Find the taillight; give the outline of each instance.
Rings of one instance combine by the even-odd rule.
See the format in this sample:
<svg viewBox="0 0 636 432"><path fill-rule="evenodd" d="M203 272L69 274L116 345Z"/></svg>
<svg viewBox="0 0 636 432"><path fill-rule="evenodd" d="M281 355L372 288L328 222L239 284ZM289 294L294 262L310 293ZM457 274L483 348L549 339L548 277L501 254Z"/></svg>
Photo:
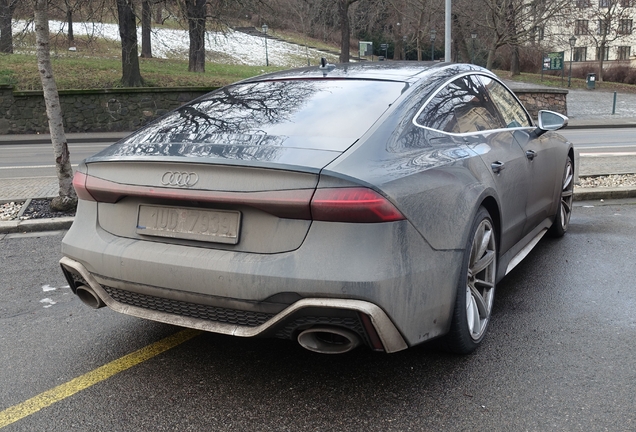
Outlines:
<svg viewBox="0 0 636 432"><path fill-rule="evenodd" d="M390 202L384 197L369 188L335 188L331 189L317 189L311 201L312 220L327 221L367 223L396 221L405 219L401 212Z"/></svg>
<svg viewBox="0 0 636 432"><path fill-rule="evenodd" d="M172 201L195 201L228 205L242 205L256 208L281 218L339 222L371 223L396 221L405 219L401 212L383 196L370 189L361 187L316 189L301 189L248 192L233 192L168 188L122 184L98 178L77 171L72 181L79 199L108 203L116 203L125 197L133 197Z"/></svg>
<svg viewBox="0 0 636 432"><path fill-rule="evenodd" d="M77 171L74 175L73 180L73 186L79 199L91 201L95 201L95 198L91 195L86 186L86 181L88 177L86 174Z"/></svg>

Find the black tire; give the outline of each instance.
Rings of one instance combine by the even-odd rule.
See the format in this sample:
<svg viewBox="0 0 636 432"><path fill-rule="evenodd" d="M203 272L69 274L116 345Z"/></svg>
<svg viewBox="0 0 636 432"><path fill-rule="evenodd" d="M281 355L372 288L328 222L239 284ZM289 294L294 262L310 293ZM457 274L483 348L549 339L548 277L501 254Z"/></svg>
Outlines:
<svg viewBox="0 0 636 432"><path fill-rule="evenodd" d="M568 229L571 215L574 183L574 173L573 164L571 159L569 156L566 160L563 177L561 185L561 191L558 209L553 223L548 232L553 237L563 237Z"/></svg>
<svg viewBox="0 0 636 432"><path fill-rule="evenodd" d="M490 318L494 301L497 263L497 241L493 223L488 211L484 208L480 207L473 222L464 255L458 286L450 332L446 336L444 340L444 346L448 351L460 354L468 354L474 351L480 344L484 338Z"/></svg>

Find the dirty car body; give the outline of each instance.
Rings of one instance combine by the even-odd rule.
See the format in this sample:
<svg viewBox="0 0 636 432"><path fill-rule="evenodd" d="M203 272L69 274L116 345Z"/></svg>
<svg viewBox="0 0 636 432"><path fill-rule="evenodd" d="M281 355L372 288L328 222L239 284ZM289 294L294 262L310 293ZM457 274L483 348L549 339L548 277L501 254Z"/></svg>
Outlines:
<svg viewBox="0 0 636 432"><path fill-rule="evenodd" d="M230 335L286 338L316 352L341 353L363 344L377 351L394 352L443 335L450 350L468 354L482 342L490 317L496 282L509 272L549 230L563 236L569 222L573 160L572 145L554 132L568 120L550 112L541 113L538 127L515 97L490 71L467 65L394 63L298 69L261 76L219 89L172 112L83 162L73 180L80 199L76 219L63 241L61 266L72 288L85 303L152 320Z"/></svg>

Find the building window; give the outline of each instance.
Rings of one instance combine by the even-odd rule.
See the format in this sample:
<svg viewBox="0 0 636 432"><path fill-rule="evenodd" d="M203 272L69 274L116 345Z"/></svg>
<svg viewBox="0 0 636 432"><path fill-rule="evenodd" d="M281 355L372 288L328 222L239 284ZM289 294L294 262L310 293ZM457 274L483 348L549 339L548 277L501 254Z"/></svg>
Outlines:
<svg viewBox="0 0 636 432"><path fill-rule="evenodd" d="M539 41L544 40L544 27L542 26L537 26L533 28L533 38L535 38Z"/></svg>
<svg viewBox="0 0 636 432"><path fill-rule="evenodd" d="M618 32L620 34L631 34L632 32L633 20L631 19L621 19L619 23Z"/></svg>
<svg viewBox="0 0 636 432"><path fill-rule="evenodd" d="M611 47L606 46L601 49L600 47L596 49L596 60L601 60L601 54L602 56L602 60L606 60L605 61L609 60L609 48Z"/></svg>
<svg viewBox="0 0 636 432"><path fill-rule="evenodd" d="M588 20L576 20L575 25L575 29L574 31L575 35L583 35L588 34Z"/></svg>
<svg viewBox="0 0 636 432"><path fill-rule="evenodd" d="M629 46L619 46L618 48L618 52L617 59L620 60L629 60L630 56L631 47Z"/></svg>
<svg viewBox="0 0 636 432"><path fill-rule="evenodd" d="M621 0L620 5L621 3L621 7L632 7L634 4L634 0Z"/></svg>
<svg viewBox="0 0 636 432"><path fill-rule="evenodd" d="M611 0L599 0L599 6L602 7L610 7L611 5Z"/></svg>
<svg viewBox="0 0 636 432"><path fill-rule="evenodd" d="M575 47L573 51L574 59L575 62L579 62L586 61L586 55L587 47Z"/></svg>
<svg viewBox="0 0 636 432"><path fill-rule="evenodd" d="M600 19L602 20L598 20L598 25L597 34L601 35L602 34L606 34L606 35L610 33L610 29L607 21Z"/></svg>
<svg viewBox="0 0 636 432"><path fill-rule="evenodd" d="M576 7L581 8L586 8L591 6L591 0L576 0Z"/></svg>

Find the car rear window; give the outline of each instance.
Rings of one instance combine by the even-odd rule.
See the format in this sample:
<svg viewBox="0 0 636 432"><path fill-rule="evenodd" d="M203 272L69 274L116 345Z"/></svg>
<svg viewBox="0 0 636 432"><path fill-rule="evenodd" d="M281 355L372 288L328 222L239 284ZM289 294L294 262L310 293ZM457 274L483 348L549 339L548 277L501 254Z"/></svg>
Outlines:
<svg viewBox="0 0 636 432"><path fill-rule="evenodd" d="M322 137L327 145L329 137L356 139L363 135L400 95L405 85L401 82L366 80L288 80L238 84L221 89L180 108L144 129L127 140L127 144L180 142L201 143L221 143L227 136L292 137ZM265 139L258 142L278 142ZM343 141L350 146L352 140Z"/></svg>

